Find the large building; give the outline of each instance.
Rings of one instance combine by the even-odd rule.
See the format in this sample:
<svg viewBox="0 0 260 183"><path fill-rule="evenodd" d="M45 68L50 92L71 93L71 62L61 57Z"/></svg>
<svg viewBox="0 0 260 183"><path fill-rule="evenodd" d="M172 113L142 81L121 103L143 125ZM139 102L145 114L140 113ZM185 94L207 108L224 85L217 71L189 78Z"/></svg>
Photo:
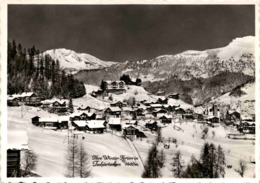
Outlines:
<svg viewBox="0 0 260 183"><path fill-rule="evenodd" d="M108 93L121 94L125 92L126 90L126 85L124 81L104 81L104 91Z"/></svg>

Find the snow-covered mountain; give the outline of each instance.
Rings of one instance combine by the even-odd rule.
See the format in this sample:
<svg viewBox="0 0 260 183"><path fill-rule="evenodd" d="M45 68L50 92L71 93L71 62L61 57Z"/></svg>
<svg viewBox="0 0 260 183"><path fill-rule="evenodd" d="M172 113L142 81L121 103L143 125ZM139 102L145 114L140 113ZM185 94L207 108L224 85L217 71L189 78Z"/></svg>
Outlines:
<svg viewBox="0 0 260 183"><path fill-rule="evenodd" d="M252 76L254 75L255 61L255 37L251 36L246 37L234 39L231 43L224 47L202 51L189 50L175 55L162 55L150 60L144 60L131 62L127 61L121 64L117 64L113 66L113 69L119 70L123 73L141 77L142 80L162 80L174 75L178 76L182 80L189 80L193 77L197 78L201 77L204 78L208 78L218 74L223 71L244 73L244 74Z"/></svg>
<svg viewBox="0 0 260 183"><path fill-rule="evenodd" d="M83 53L76 53L75 51L67 49L62 48L60 49L54 49L45 51L43 54L44 55L48 54L51 58L55 60L59 60L60 64L60 67L64 69L65 71L74 73L80 70L87 70L100 69L108 67L109 67L117 62L105 61L103 61L89 54Z"/></svg>

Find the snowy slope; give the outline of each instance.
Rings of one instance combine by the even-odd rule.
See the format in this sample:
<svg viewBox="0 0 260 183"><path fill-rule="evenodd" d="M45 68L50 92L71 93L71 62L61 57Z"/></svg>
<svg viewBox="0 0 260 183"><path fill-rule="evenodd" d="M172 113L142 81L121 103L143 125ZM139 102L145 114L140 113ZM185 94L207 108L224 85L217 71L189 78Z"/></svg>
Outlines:
<svg viewBox="0 0 260 183"><path fill-rule="evenodd" d="M88 70L104 68L108 67L114 64L115 64L115 62L107 61L103 61L89 54L83 53L76 53L75 51L67 49L62 48L60 49L54 49L45 51L43 54L44 55L48 54L51 58L55 60L59 60L61 68L65 69L66 71L75 72L81 70Z"/></svg>
<svg viewBox="0 0 260 183"><path fill-rule="evenodd" d="M239 112L241 112L243 118L244 117L252 117L255 113L255 83L251 83L247 84L243 87L240 89L245 93L240 97L230 96L230 92L227 93L217 98L212 100L211 103L215 103L220 105L223 106L229 106L231 110Z"/></svg>

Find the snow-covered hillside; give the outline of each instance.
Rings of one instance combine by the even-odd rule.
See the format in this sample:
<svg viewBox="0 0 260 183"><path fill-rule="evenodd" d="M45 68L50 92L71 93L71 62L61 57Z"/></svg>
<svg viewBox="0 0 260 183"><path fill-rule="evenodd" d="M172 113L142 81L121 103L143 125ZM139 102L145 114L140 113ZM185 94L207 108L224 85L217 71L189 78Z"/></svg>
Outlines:
<svg viewBox="0 0 260 183"><path fill-rule="evenodd" d="M241 90L244 93L239 97L230 95L230 92L227 93L217 98L212 100L211 103L215 103L221 106L229 106L231 110L239 112L242 114L242 118L244 118L251 117L255 115L255 83L249 83L242 87Z"/></svg>
<svg viewBox="0 0 260 183"><path fill-rule="evenodd" d="M76 53L75 51L67 49L62 48L60 49L54 49L45 51L43 54L44 55L48 54L52 59L57 60L60 62L60 66L67 71L72 72L76 72L80 70L88 70L105 68L110 66L116 63L116 62L107 61L103 61L89 54L83 53Z"/></svg>

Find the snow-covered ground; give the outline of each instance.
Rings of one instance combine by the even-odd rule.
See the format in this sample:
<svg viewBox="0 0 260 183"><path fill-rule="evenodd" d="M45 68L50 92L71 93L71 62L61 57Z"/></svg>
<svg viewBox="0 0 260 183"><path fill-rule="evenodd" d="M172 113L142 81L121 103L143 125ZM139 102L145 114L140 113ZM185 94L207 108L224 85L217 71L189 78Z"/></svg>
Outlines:
<svg viewBox="0 0 260 183"><path fill-rule="evenodd" d="M173 123L169 125L163 125L162 132L162 136L167 144L169 138L177 140L177 145L171 142L169 149L165 149L163 143L159 143L159 150L163 149L166 155L166 165L162 171L162 177L172 177L171 166L173 156L177 150L181 150L185 164L189 163L192 154L198 159L202 147L205 142L214 143L216 146L221 145L225 152L227 165L232 165L232 169L226 168L226 173L225 177L239 177L239 175L234 169L238 167L239 160L242 159L248 162L245 177L253 178L255 174L255 164L250 163L250 159L254 159L255 147L253 140L233 140L226 137L231 130L221 126L213 128L209 127L208 137L205 140L201 139L201 132L203 128L203 124L192 122L183 122L181 123ZM28 140L28 147L34 151L38 157L38 164L36 173L44 177L64 177L66 172L65 163L65 159L68 140L68 130L58 131L48 130L33 126L31 122L31 118L37 115L43 117L58 117L57 115L49 113L38 108L32 107L27 107L23 111L23 118L21 115L21 107L8 107L8 142L12 143L16 140L12 134L19 133L21 139ZM97 134L83 133L84 141L80 136L78 140L83 142L90 158L94 155L102 156L106 155L119 157L121 155L133 157L142 157L137 160L138 166L125 166L121 161L121 166L115 167L108 166L106 167L91 167L92 177L140 177L143 171L143 163L145 163L149 149L155 141L156 133L148 130L144 130L145 121L141 120L138 123L138 128L144 132L147 138L137 139L131 142L122 138L119 133L106 132L103 134ZM99 87L90 85L85 85L87 92L85 96L77 99L73 99L73 103L75 107L88 106L99 109L103 109L109 106L112 101L94 98L89 94L94 90L100 89ZM152 101L156 101L158 96L151 95L141 87L137 86L128 86L126 93L119 95L113 94L113 102L118 101L122 101L131 97L135 97L137 101L145 100ZM169 99L169 104L174 105L180 105L184 108L193 108L180 100ZM174 124L179 127L184 131L178 131L173 128ZM251 91L250 87L246 86L245 93ZM213 137L213 130L216 135ZM249 101L249 98L244 99ZM172 120L176 122L179 120Z"/></svg>
<svg viewBox="0 0 260 183"><path fill-rule="evenodd" d="M48 130L33 126L30 119L36 115L41 116L50 116L55 117L55 114L50 114L37 108L29 108L22 119L20 115L17 115L21 113L21 107L8 108L8 133L11 132L22 131L27 133L28 137L21 136L20 138L28 139L28 147L37 154L38 158L37 168L35 172L41 176L46 177L64 177L66 172L65 163L67 144L67 130L59 131ZM109 133L99 134L94 134L84 133L85 140L82 140L92 162L92 155L97 155L101 156L106 155L113 157L118 157L122 155L132 157L136 157L136 153L131 144L124 139L114 134ZM92 166L91 171L92 177L140 177L143 171L143 165L138 161L138 166L126 166L121 162L121 166L114 167L110 166L102 167ZM8 137L8 142L15 141L10 134ZM79 141L81 141L81 137L79 137ZM114 161L107 161L112 163ZM119 159L117 163L120 163Z"/></svg>
<svg viewBox="0 0 260 183"><path fill-rule="evenodd" d="M179 150L181 151L183 159L186 165L189 162L192 155L199 159L201 150L205 142L212 143L217 147L219 145L224 149L226 160L226 165L232 165L232 169L225 168L226 173L225 178L240 178L240 176L235 170L235 168L238 168L238 164L240 159L245 160L247 163L248 169L247 169L244 177L251 178L255 177L255 164L250 163L250 160L253 160L255 156L255 148L254 144L252 140L236 140L228 139L226 136L228 132L223 126L213 128L209 127L208 136L205 140L201 139L201 133L203 128L204 128L203 124L192 122L184 122L180 123L173 123L162 128L162 136L166 144L170 144L168 143L169 137L170 139L177 138L177 145L171 142L169 150L164 148L164 143L159 143L159 150L163 150L166 155L166 163L163 169L162 174L163 177L173 177L173 173L170 171L172 168L171 163L175 153ZM140 153L141 156L144 161L146 160L149 149L152 145L152 141L147 140L135 140L134 143ZM173 128L174 125L176 125L185 131L178 131ZM214 130L215 136L213 137L212 133Z"/></svg>

